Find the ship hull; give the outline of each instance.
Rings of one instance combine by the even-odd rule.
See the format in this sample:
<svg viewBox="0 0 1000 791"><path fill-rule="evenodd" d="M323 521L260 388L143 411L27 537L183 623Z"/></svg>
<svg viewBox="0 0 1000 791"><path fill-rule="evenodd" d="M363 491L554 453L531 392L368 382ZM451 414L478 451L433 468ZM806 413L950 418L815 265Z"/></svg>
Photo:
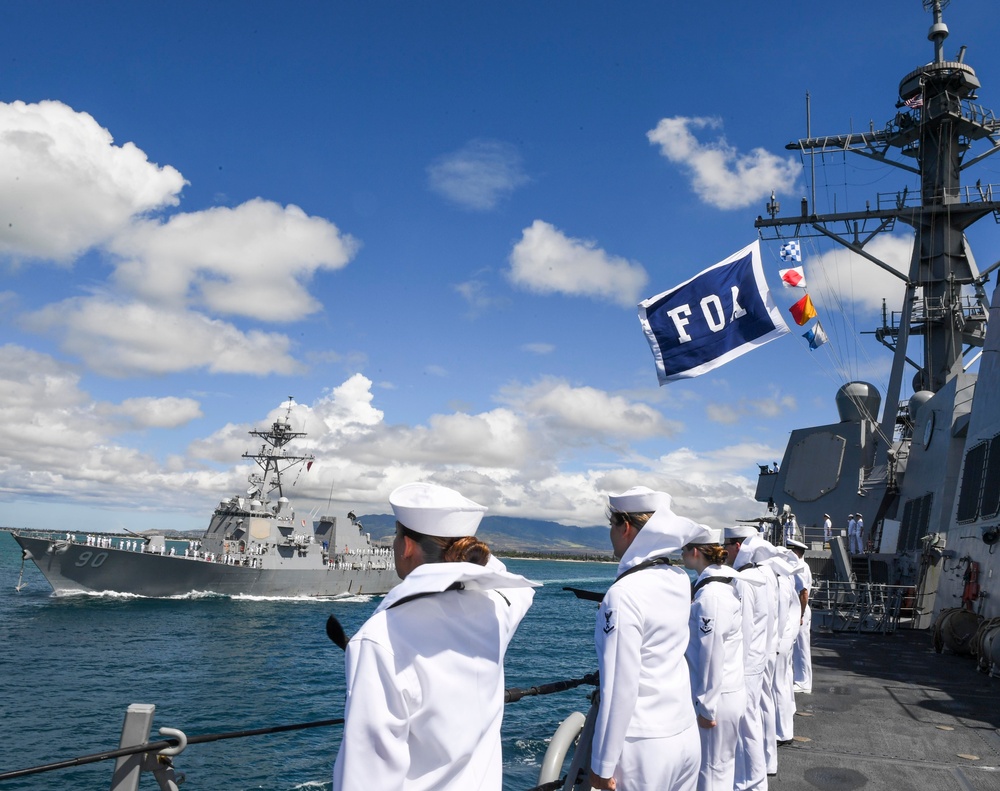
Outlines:
<svg viewBox="0 0 1000 791"><path fill-rule="evenodd" d="M168 597L199 593L211 593L228 596L295 597L314 597L323 598L351 595L385 594L398 580L391 564L384 568L361 562L358 568L338 568L330 566L308 569L288 567L254 568L179 556L145 553L113 548L101 548L79 543L18 535L12 535L22 548L26 558L32 560L57 594L77 592L113 592L148 597Z"/></svg>

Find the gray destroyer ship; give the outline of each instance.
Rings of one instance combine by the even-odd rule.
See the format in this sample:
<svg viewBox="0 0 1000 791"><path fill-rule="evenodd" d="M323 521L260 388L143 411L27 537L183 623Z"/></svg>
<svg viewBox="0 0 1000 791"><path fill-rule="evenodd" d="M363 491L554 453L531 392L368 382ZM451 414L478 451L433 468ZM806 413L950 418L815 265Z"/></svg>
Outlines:
<svg viewBox="0 0 1000 791"><path fill-rule="evenodd" d="M291 469L313 462L314 456L289 453L287 443L306 434L294 431L289 421L292 403L290 398L287 412L267 429L248 432L263 441L259 449L242 455L256 463L246 492L220 502L200 540L169 543L163 535L97 533L83 536L73 532L54 534L46 531L10 530L22 550L23 559L33 561L57 594L77 592L111 592L150 597L169 597L200 593L270 597L329 597L385 593L398 582L390 549L374 545L352 512L345 523L327 515L313 521L299 517L285 494L282 476Z"/></svg>
<svg viewBox="0 0 1000 791"><path fill-rule="evenodd" d="M765 241L815 236L831 240L899 278L904 300L900 312L883 309L882 325L871 334L894 354L884 399L870 382L848 381L837 391L838 422L793 430L779 467L761 465L755 499L769 505L769 518L778 523L792 512L815 549L822 547L824 520L828 514L839 537L853 514L863 515L865 550L849 557L844 540L835 538L831 548L841 577L912 587L913 626L926 629L951 610L966 613L969 630L1000 615L1000 597L991 595L1000 576L1000 351L1000 289L993 288L992 305L985 286L1000 260L979 271L965 231L988 216L1000 224L1000 196L997 185L963 183L964 171L1000 151L1000 124L992 111L978 104L979 79L960 48L952 59L945 58L944 43L950 32L941 15L949 0L924 0L924 8L934 14L928 37L933 44L934 60L906 74L900 81L895 113L882 129L823 136L808 135L785 146L814 164L816 156L857 156L910 173L911 185L867 202L863 210L816 214L814 165L812 203L803 197L798 215L782 216L774 198L755 224ZM913 229L914 239L908 270L900 273L866 248L878 234L892 230L898 222Z"/></svg>

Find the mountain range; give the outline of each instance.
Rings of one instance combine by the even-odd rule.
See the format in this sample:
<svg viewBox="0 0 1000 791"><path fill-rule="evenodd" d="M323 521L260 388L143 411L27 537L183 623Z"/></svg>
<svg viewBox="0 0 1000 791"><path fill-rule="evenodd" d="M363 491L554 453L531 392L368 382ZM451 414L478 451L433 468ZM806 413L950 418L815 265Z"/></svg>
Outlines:
<svg viewBox="0 0 1000 791"><path fill-rule="evenodd" d="M548 521L499 516L484 516L476 535L495 551L534 552L577 554L607 554L610 558L611 550L607 526L587 527L567 526ZM363 526L363 530L371 534L373 540L390 541L395 532L395 517L390 514L361 515L358 520Z"/></svg>

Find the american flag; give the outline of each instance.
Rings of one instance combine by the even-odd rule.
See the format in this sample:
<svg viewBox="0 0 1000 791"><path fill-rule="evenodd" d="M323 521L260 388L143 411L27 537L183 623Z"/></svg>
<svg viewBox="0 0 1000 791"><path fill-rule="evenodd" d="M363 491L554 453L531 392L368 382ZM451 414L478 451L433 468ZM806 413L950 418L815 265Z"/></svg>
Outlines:
<svg viewBox="0 0 1000 791"><path fill-rule="evenodd" d="M918 109L923 107L923 98L922 94L918 94L904 101L904 105L911 109Z"/></svg>

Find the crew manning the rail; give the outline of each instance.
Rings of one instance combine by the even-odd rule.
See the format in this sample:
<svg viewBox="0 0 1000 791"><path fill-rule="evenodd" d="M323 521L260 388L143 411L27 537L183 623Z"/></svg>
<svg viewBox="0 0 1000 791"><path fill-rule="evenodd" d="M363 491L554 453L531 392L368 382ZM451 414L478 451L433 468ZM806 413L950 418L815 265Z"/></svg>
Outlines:
<svg viewBox="0 0 1000 791"><path fill-rule="evenodd" d="M667 556L676 553L702 531L699 525L671 512L669 495L641 486L609 497L610 540L619 563L618 576L602 600L596 620L595 640L600 672L600 702L594 730L589 781L592 788L625 791L695 791L698 780L701 748L685 652L689 641L690 579L683 569L670 565Z"/></svg>
<svg viewBox="0 0 1000 791"><path fill-rule="evenodd" d="M768 775L777 774L777 746L791 741L794 711L792 649L803 615L795 580L805 563L791 551L767 541L749 524L717 531L673 513L669 495L641 486L609 498L610 539L619 563L618 576L602 600L595 629L601 688L592 746L590 786L621 791L721 791L768 788ZM698 574L693 586L665 558L680 550L683 564Z"/></svg>
<svg viewBox="0 0 1000 791"><path fill-rule="evenodd" d="M333 791L467 791L471 789L498 791L502 788L501 729L504 692L503 658L510 639L530 605L537 583L509 572L474 535L486 508L449 489L424 482L399 486L389 497L397 522L393 548L396 571L402 582L388 593L374 613L347 644L345 664L347 694L343 738L333 772Z"/></svg>

